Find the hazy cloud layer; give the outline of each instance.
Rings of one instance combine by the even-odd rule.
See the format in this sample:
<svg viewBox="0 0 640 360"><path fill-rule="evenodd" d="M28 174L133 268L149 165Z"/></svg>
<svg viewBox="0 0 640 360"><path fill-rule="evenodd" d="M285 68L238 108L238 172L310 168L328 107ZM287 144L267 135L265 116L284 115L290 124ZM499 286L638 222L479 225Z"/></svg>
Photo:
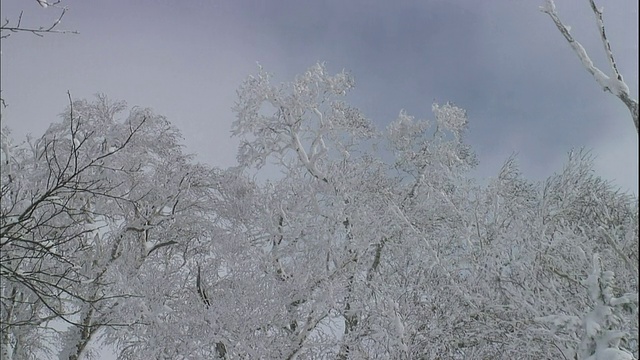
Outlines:
<svg viewBox="0 0 640 360"><path fill-rule="evenodd" d="M61 26L80 31L80 35L50 35L43 38L17 33L2 42L2 95L10 106L3 113L3 124L14 128L18 135L29 131L39 135L67 104L66 90L77 98L91 97L97 91L138 106L150 107L167 117L183 131L189 150L213 165L226 166L234 164L236 140L228 138L236 88L247 75L255 72L257 61L283 82L318 61L326 61L331 71L348 70L356 77L357 85L350 100L382 127L395 118L402 108L418 118L430 117L431 103L451 101L467 109L472 127L468 138L480 156L479 176L493 176L508 155L515 151L526 175L537 180L559 170L571 147L588 147L596 154L599 174L637 193L638 183L638 139L626 109L616 98L601 91L548 18L536 8L544 1L400 1L229 1L66 1L69 10ZM638 93L638 2L626 0L604 4L609 36L621 70L635 97ZM588 1L558 1L558 10L576 38L584 44L598 66L607 65ZM55 19L56 10L40 8L35 1L2 0L2 18L15 19L23 9L25 24L45 25Z"/></svg>

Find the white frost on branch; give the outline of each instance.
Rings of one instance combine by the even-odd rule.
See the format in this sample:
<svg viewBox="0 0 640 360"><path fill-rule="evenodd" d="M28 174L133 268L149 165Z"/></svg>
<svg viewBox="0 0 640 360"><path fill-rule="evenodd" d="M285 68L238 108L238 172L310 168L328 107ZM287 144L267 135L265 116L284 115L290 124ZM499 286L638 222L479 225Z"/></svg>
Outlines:
<svg viewBox="0 0 640 360"><path fill-rule="evenodd" d="M546 0L544 5L540 6L540 10L549 15L558 29L570 45L580 60L585 69L590 73L605 92L609 92L620 99L627 107L631 113L633 121L637 131L640 131L640 126L638 122L638 101L631 97L628 86L619 72L608 40L606 36L602 13L602 8L598 8L595 4L594 0L589 0L592 10L595 14L599 32L602 43L603 43L612 76L608 76L603 71L596 67L584 48L579 42L574 39L570 33L571 28L563 24L558 15L555 4L553 0Z"/></svg>

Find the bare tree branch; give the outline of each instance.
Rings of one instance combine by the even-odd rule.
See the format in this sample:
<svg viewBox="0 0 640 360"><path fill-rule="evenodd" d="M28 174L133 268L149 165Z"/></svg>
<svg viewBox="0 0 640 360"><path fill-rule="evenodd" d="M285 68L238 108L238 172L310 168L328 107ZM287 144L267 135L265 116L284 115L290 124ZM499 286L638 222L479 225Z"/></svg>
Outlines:
<svg viewBox="0 0 640 360"><path fill-rule="evenodd" d="M23 15L23 11L21 11L15 24L16 25L11 25L11 21L9 19L5 19L4 23L0 27L0 38L4 39L9 37L11 33L26 32L31 33L42 38L46 34L50 33L63 34L78 34L78 31L68 30L58 30L56 28L61 22L68 9L69 8L57 6L60 2L60 0L50 3L43 1L38 1L41 6L46 7L51 6L60 9L61 11L58 17L48 26L43 26L36 28L23 26L22 23ZM48 6L44 6L45 3Z"/></svg>

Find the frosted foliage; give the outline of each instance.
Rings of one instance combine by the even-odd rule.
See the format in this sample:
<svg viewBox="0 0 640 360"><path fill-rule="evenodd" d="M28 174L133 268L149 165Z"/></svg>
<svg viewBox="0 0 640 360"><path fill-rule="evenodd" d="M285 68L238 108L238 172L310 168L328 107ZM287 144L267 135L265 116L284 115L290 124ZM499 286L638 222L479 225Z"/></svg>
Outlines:
<svg viewBox="0 0 640 360"><path fill-rule="evenodd" d="M622 339L628 340L630 333L619 330L623 325L624 309L625 305L631 305L637 308L638 300L637 294L625 294L617 299L613 295L613 287L615 280L614 273L610 271L603 271L601 257L594 253L592 261L592 271L584 281L587 291L591 310L583 314L581 318L575 316L559 315L554 315L536 318L536 321L550 325L554 333L562 331L576 334L581 340L576 352L579 359L636 359L631 352L620 348Z"/></svg>
<svg viewBox="0 0 640 360"><path fill-rule="evenodd" d="M233 124L232 133L241 137L241 146L237 157L240 164L263 166L270 154L280 158L290 151L297 154L309 169L318 166L317 162L327 150L327 141L339 141L340 133L346 133L356 137L368 138L374 136L375 132L370 122L356 109L339 100L353 87L355 81L345 72L329 76L323 64L316 64L292 82L275 86L271 85L270 75L261 69L257 75L249 77L240 88L238 92L238 100L234 109L238 115Z"/></svg>
<svg viewBox="0 0 640 360"><path fill-rule="evenodd" d="M624 297L625 301L617 301L612 304L613 296L614 273L610 271L603 271L601 259L597 253L593 255L593 270L584 283L589 291L589 296L593 304L592 311L586 314L583 320L584 332L583 339L579 351L581 358L587 358L591 357L597 359L611 358L620 359L632 359L633 355L619 348L621 339L629 336L626 332L616 329L621 325L620 312L622 306L632 301L633 297L629 294Z"/></svg>
<svg viewBox="0 0 640 360"><path fill-rule="evenodd" d="M180 133L162 117L147 109L133 108L128 115L122 116L126 106L100 95L94 102L76 101L62 114L62 121L51 125L44 135L36 140L29 138L11 152L10 159L16 165L15 177L3 173L1 228L2 264L2 350L10 348L14 358L39 357L56 354L50 344L59 344L60 356L66 359L81 359L91 354L88 346L100 334L109 334L109 324L126 325L136 321L136 317L124 315L131 299L141 295L142 288L130 288L127 284L130 278L139 276L142 266L153 253L153 260L172 246L186 246L194 237L189 232L203 233L194 220L205 221L197 194L203 185L195 183L206 169L189 163L190 157L181 153ZM48 325L52 320L59 323L56 330ZM35 342L29 339L37 334L40 340Z"/></svg>
<svg viewBox="0 0 640 360"><path fill-rule="evenodd" d="M390 141L399 148L408 148L415 140L420 138L429 127L430 125L428 121L416 121L414 117L410 116L403 110L400 113L397 119L389 125L387 129Z"/></svg>
<svg viewBox="0 0 640 360"><path fill-rule="evenodd" d="M376 129L361 112L349 105L346 95L355 82L346 73L329 74L321 63L289 82L274 86L265 70L248 78L239 90L233 131L241 140L237 166L222 170L198 164L182 150L180 133L162 116L100 97L94 101L77 101L43 136L20 143L3 130L3 162L11 162L11 173L2 171L1 256L1 342L3 359L45 358L86 359L101 341L125 359L576 359L631 359L638 354L638 220L637 199L620 193L594 174L589 153L572 151L563 169L539 184L524 178L514 157L508 159L495 177L479 185L469 174L477 160L463 136L468 123L464 110L450 104L433 106L433 120L418 120L403 111L384 131Z"/></svg>
<svg viewBox="0 0 640 360"><path fill-rule="evenodd" d="M454 105L448 103L442 106L435 104L432 106L432 110L436 118L438 125L452 132L457 137L461 136L463 132L467 129L467 120L466 111Z"/></svg>
<svg viewBox="0 0 640 360"><path fill-rule="evenodd" d="M466 114L463 110L448 104L441 106L434 104L433 111L436 118L436 127L432 126L433 122L426 120L417 120L402 110L397 119L387 127L387 139L396 156L396 163L398 168L414 176L423 177L429 172L438 177L438 173L450 171L450 175L470 169L476 165L476 156L469 146L462 141L462 133L467 126Z"/></svg>

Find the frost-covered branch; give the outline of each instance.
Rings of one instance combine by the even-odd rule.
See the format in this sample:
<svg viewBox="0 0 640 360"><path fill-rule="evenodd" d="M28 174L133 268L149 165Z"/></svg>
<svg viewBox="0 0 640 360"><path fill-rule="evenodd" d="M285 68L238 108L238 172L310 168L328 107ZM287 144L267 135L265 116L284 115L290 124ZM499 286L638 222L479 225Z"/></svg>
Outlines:
<svg viewBox="0 0 640 360"><path fill-rule="evenodd" d="M593 12L596 17L598 27L600 36L603 43L604 48L610 68L613 70L614 77L618 80L623 81L622 77L618 70L610 44L606 36L604 24L603 19L603 12L602 8L597 8L594 0L589 0Z"/></svg>
<svg viewBox="0 0 640 360"><path fill-rule="evenodd" d="M606 75L603 71L596 67L584 48L570 33L570 28L562 23L556 10L555 4L553 0L546 0L545 5L540 7L541 12L548 14L560 32L570 45L579 58L582 64L585 68L594 78L602 88L605 91L609 92L620 99L630 111L636 130L640 132L640 126L638 120L638 100L631 97L629 87L624 81L618 70L611 47L605 32L602 9L597 7L594 0L589 0L591 8L595 15L601 40L603 43L612 76Z"/></svg>

